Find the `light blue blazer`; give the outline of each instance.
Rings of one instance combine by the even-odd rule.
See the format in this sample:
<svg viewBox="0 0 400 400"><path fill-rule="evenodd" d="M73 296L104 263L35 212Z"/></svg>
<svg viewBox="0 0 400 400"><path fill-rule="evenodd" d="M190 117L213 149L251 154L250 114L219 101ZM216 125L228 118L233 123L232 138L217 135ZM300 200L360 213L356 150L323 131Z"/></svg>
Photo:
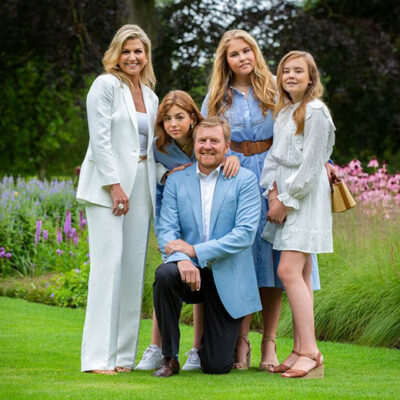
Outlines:
<svg viewBox="0 0 400 400"><path fill-rule="evenodd" d="M201 242L203 234L200 183L196 173L196 163L184 170L172 174L168 179L165 187L158 227L158 236L159 246L163 250L169 241L181 239L193 245L197 254L197 258L190 260L200 268L211 267L217 290L223 304L229 314L234 318L238 318L260 310L261 305L254 266L251 246L254 240L259 222L261 203L257 180L255 174L245 168L240 168L238 175L232 179L224 179L223 175L219 174L214 193L210 223L210 239L205 242ZM177 252L168 257L164 255L164 262L176 262L181 260L190 259L187 255Z"/></svg>

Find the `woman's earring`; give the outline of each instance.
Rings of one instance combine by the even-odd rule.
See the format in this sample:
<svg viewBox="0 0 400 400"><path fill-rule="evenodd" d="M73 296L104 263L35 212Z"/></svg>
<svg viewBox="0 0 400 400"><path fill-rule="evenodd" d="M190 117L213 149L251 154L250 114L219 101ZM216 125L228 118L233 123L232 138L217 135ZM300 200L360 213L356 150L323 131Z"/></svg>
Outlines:
<svg viewBox="0 0 400 400"><path fill-rule="evenodd" d="M190 128L192 131L195 125L191 122L190 124Z"/></svg>

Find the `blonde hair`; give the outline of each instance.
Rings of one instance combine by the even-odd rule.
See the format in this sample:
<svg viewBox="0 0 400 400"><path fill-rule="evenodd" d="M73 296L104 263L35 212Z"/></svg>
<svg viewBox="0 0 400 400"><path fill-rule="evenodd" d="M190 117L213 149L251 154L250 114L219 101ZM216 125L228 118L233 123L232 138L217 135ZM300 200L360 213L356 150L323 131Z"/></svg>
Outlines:
<svg viewBox="0 0 400 400"><path fill-rule="evenodd" d="M180 90L176 90L174 91L170 91L163 99L159 107L156 119L155 129L157 138L155 143L158 150L163 153L166 153L166 146L171 142L172 138L166 131L164 127L164 119L166 114L170 109L171 107L175 105L181 108L188 113L190 117L194 119L194 125L197 125L203 118L194 101L188 93ZM193 129L189 129L188 135L192 134Z"/></svg>
<svg viewBox="0 0 400 400"><path fill-rule="evenodd" d="M193 133L193 140L195 140L197 131L201 128L211 128L219 126L221 126L223 131L224 139L225 143L227 144L230 142L231 134L230 126L226 120L217 116L212 116L201 120L198 125L194 128Z"/></svg>
<svg viewBox="0 0 400 400"><path fill-rule="evenodd" d="M230 85L233 79L233 75L227 61L227 50L231 41L235 39L243 39L251 48L255 56L255 65L254 69L250 74L251 83L254 91L253 95L260 103L260 107L264 115L269 109L273 110L276 91L274 79L264 59L260 49L256 41L250 34L243 30L236 29L225 32L220 41L217 50L210 82L209 87L208 115L224 114L226 110L230 108L233 99L232 92Z"/></svg>
<svg viewBox="0 0 400 400"><path fill-rule="evenodd" d="M155 87L156 80L152 64L151 49L151 44L150 40L144 31L139 26L127 24L122 26L115 34L110 44L108 49L105 53L102 61L105 71L108 73L114 74L120 81L125 83L131 87L133 87L133 85L127 74L122 71L118 63L121 55L123 46L126 41L130 39L139 39L143 44L147 60L147 62L140 73L140 81L152 89Z"/></svg>
<svg viewBox="0 0 400 400"><path fill-rule="evenodd" d="M305 92L300 104L293 114L293 118L297 128L295 134L299 134L303 132L304 128L306 112L306 107L307 103L315 99L320 99L324 93L324 88L321 82L319 73L314 59L310 53L302 51L291 51L284 56L279 63L277 71L278 101L274 109L274 119L280 110L293 103L290 94L283 89L282 80L283 70L287 61L298 58L303 58L308 67L308 71L311 82L308 86Z"/></svg>

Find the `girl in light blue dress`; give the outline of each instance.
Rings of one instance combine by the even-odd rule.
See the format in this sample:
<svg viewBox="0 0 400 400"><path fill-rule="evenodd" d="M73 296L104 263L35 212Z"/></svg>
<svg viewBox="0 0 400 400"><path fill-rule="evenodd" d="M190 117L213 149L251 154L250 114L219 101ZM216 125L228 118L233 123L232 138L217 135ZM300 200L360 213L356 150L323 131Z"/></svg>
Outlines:
<svg viewBox="0 0 400 400"><path fill-rule="evenodd" d="M254 38L243 30L226 31L218 46L208 93L203 103L201 110L203 116L221 115L227 119L231 128L231 151L227 154L235 155L240 161L241 166L248 168L260 177L265 158L272 143L274 119L272 114L276 98L276 88L275 79L270 71ZM283 286L277 275L277 267L279 263L279 251L274 251L271 244L260 238L265 226L269 203L262 197L262 211L257 235L253 245L253 254L262 304L263 331L260 370L269 370L278 364L275 340L280 312ZM251 350L248 335L251 319L251 315L244 318L236 348L236 362L234 368L247 369L250 363ZM314 291L320 289L317 258L312 254L312 283ZM260 186L260 196L264 192Z"/></svg>

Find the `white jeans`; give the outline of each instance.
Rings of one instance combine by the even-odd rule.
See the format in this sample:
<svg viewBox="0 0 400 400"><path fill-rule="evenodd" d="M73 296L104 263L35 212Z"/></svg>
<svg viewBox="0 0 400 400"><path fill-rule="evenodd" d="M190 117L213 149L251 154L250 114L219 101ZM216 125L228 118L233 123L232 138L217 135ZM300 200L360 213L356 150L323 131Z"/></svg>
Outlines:
<svg viewBox="0 0 400 400"><path fill-rule="evenodd" d="M152 207L148 180L147 161L139 163L134 186L129 201L130 209L126 216L115 216L109 208L91 204L86 205L89 233L90 271L87 306L81 353L81 371L89 371L95 369L112 370L117 366L133 368L137 349L144 277L145 260Z"/></svg>

